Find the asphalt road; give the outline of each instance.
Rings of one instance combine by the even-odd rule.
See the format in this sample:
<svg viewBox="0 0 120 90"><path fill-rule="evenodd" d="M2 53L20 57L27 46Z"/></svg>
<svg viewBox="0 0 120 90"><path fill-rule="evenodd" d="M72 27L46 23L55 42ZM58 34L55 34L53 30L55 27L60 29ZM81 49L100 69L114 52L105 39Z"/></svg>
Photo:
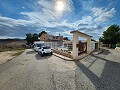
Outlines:
<svg viewBox="0 0 120 90"><path fill-rule="evenodd" d="M0 65L0 90L120 90L120 52L113 50L111 50L105 49L104 52L98 55L90 55L79 61L66 61L59 58L53 55L51 56L40 57L36 52L30 49L29 49L24 52L24 53L10 61L4 64Z"/></svg>

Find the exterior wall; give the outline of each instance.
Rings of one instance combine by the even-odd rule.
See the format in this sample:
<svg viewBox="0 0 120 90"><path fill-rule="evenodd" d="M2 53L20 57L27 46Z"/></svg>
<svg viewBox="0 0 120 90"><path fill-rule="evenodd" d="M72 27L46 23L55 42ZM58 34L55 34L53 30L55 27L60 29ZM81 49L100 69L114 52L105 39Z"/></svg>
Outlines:
<svg viewBox="0 0 120 90"><path fill-rule="evenodd" d="M91 50L91 38L90 37L86 37L87 39L87 54L90 54Z"/></svg>
<svg viewBox="0 0 120 90"><path fill-rule="evenodd" d="M57 38L57 40L63 40L63 36L56 36Z"/></svg>
<svg viewBox="0 0 120 90"><path fill-rule="evenodd" d="M91 41L91 51L95 50L95 42L93 41Z"/></svg>
<svg viewBox="0 0 120 90"><path fill-rule="evenodd" d="M103 43L101 42L99 42L99 47L100 49L103 45Z"/></svg>
<svg viewBox="0 0 120 90"><path fill-rule="evenodd" d="M56 48L57 46L57 42L45 42L45 46L50 46L52 48Z"/></svg>
<svg viewBox="0 0 120 90"><path fill-rule="evenodd" d="M51 40L55 39L53 37L53 36L48 35L48 39Z"/></svg>
<svg viewBox="0 0 120 90"><path fill-rule="evenodd" d="M45 41L44 44L45 42L45 46L50 46L52 48L56 48L64 44L62 43L64 42L56 41L55 42L49 41Z"/></svg>
<svg viewBox="0 0 120 90"><path fill-rule="evenodd" d="M54 40L62 41L63 40L63 36L57 36L46 34L42 34L40 38L41 41Z"/></svg>
<svg viewBox="0 0 120 90"><path fill-rule="evenodd" d="M78 33L73 33L73 52L72 50L73 54L72 52L73 59L77 59L78 57L78 49L76 45L78 44Z"/></svg>
<svg viewBox="0 0 120 90"><path fill-rule="evenodd" d="M58 47L62 46L63 45L63 41L59 40L61 41L57 41Z"/></svg>
<svg viewBox="0 0 120 90"><path fill-rule="evenodd" d="M42 34L40 38L41 41L45 41L48 40L48 34Z"/></svg>

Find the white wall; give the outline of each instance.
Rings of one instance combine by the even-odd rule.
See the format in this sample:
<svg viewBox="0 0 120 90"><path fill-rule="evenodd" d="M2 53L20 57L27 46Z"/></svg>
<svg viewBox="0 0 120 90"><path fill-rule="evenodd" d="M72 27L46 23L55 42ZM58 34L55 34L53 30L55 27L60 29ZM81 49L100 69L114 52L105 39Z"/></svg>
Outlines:
<svg viewBox="0 0 120 90"><path fill-rule="evenodd" d="M50 46L52 48L56 48L62 45L63 45L63 43L55 42L44 42L45 44L45 46Z"/></svg>
<svg viewBox="0 0 120 90"><path fill-rule="evenodd" d="M91 51L95 50L95 42L93 41L91 41Z"/></svg>

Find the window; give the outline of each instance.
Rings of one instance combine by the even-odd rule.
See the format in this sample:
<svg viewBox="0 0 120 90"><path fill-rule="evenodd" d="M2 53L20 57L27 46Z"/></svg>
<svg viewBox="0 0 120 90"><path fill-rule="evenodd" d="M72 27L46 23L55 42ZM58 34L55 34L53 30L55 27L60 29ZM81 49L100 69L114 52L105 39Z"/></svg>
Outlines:
<svg viewBox="0 0 120 90"><path fill-rule="evenodd" d="M43 49L50 49L50 47L43 47Z"/></svg>
<svg viewBox="0 0 120 90"><path fill-rule="evenodd" d="M40 44L36 44L36 47L40 47L41 45Z"/></svg>

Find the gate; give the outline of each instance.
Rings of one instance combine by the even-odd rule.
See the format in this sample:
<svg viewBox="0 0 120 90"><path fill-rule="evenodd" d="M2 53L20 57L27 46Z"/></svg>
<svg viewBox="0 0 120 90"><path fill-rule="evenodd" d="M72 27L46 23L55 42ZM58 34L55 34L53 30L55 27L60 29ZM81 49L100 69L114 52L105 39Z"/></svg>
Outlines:
<svg viewBox="0 0 120 90"><path fill-rule="evenodd" d="M78 55L85 53L87 53L87 42L82 42L80 40L77 46L78 48Z"/></svg>

